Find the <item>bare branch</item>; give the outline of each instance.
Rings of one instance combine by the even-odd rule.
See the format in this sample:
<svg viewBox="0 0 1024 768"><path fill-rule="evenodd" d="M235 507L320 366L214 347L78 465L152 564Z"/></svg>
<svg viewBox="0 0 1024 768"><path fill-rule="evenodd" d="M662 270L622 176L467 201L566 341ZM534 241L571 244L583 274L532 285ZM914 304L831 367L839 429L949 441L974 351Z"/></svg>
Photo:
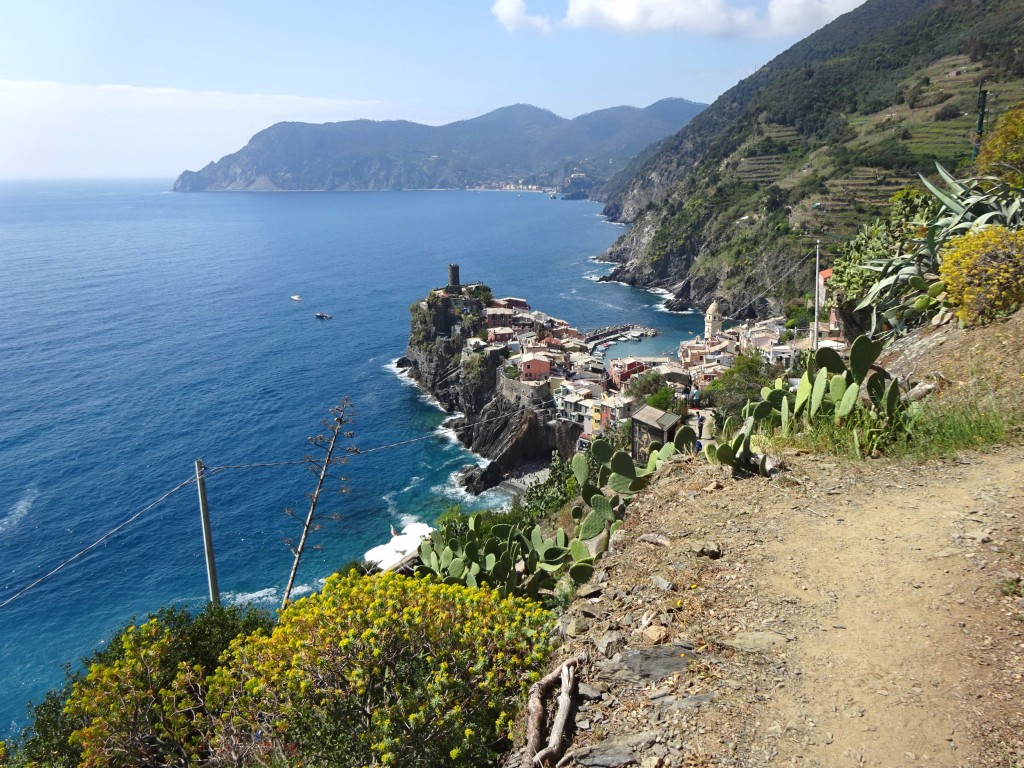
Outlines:
<svg viewBox="0 0 1024 768"><path fill-rule="evenodd" d="M319 476L314 493L307 495L310 499L310 506L304 523L301 537L298 545L293 551L295 556L282 603L282 610L288 605L299 565L305 548L308 535L322 527L313 521L318 501L328 479L344 481L348 480L331 475L328 471L332 463L347 463L347 457L332 457L338 438L351 439L355 432L341 430L343 426L352 422L354 416L349 398L345 396L339 404L329 410L333 418L323 422L330 431L330 441L323 435L308 438L308 442L327 452L321 461L309 456L304 457L309 464L308 468ZM353 446L346 446L346 452L353 454L360 452ZM336 489L343 493L349 492L347 487Z"/></svg>

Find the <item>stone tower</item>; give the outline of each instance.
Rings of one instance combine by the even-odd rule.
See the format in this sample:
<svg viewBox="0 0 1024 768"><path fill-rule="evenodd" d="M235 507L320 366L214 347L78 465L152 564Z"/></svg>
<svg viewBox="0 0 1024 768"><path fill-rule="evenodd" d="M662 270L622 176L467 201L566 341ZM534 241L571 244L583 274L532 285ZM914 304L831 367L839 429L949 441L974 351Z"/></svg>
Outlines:
<svg viewBox="0 0 1024 768"><path fill-rule="evenodd" d="M448 264L448 279L447 292L458 292L460 289L460 281L459 264Z"/></svg>
<svg viewBox="0 0 1024 768"><path fill-rule="evenodd" d="M716 338L721 335L722 327L722 317L719 306L718 301L713 301L705 313L705 325L704 336L706 341Z"/></svg>

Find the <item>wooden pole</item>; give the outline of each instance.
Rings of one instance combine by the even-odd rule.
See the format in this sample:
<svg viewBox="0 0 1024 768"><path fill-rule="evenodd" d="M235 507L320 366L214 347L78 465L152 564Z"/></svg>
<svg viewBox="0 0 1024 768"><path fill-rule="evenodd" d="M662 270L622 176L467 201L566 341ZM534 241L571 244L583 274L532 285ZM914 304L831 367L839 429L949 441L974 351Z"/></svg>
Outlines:
<svg viewBox="0 0 1024 768"><path fill-rule="evenodd" d="M220 606L218 580L216 570L215 560L204 475L205 468L201 459L195 459L196 480L198 492L201 517L210 602L216 606Z"/></svg>

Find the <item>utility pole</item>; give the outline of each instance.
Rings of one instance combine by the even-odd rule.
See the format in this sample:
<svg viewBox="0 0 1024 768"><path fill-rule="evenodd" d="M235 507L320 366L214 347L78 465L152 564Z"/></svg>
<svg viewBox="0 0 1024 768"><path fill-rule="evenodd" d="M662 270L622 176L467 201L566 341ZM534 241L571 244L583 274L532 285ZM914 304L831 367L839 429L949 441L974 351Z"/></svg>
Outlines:
<svg viewBox="0 0 1024 768"><path fill-rule="evenodd" d="M216 606L220 606L219 589L215 561L204 474L205 468L201 459L195 459L195 465L196 477L202 526L210 602Z"/></svg>
<svg viewBox="0 0 1024 768"><path fill-rule="evenodd" d="M977 158L981 148L986 110L986 103L988 91L983 89L984 78L979 81L978 104L978 118L976 126L976 138L973 150L973 157Z"/></svg>
<svg viewBox="0 0 1024 768"><path fill-rule="evenodd" d="M816 352L818 348L818 327L819 305L820 258L820 239L816 240L814 283L814 310L811 324L812 334L812 342L811 347L812 351Z"/></svg>

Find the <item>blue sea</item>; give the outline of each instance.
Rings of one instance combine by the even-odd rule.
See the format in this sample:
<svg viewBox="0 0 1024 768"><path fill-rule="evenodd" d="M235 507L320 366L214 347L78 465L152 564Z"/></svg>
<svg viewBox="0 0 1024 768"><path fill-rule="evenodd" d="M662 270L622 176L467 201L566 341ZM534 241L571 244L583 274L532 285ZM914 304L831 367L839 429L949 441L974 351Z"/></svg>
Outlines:
<svg viewBox="0 0 1024 768"><path fill-rule="evenodd" d="M330 408L347 395L355 406L354 443L361 451L345 468L350 494L329 493L320 500L324 519L298 572L299 595L315 588L334 570L388 539L390 527L431 521L450 504L476 508L506 503L497 491L472 500L456 487L452 477L463 465L480 460L457 445L442 425L446 415L394 371L393 363L406 349L410 304L447 280L447 264L459 263L463 282L484 281L497 295L525 296L534 306L586 329L627 321L658 327L662 335L617 350L645 354L665 353L699 330L700 317L661 312L661 296L624 286L595 282L608 268L593 261L624 230L602 219L598 204L550 200L543 194L450 192L234 194L172 194L168 181L0 182L0 604L132 518L136 518L0 610L0 737L14 735L26 722L25 704L62 682L64 667L103 643L123 624L171 603L202 606L207 590L193 462L200 457L210 469L207 484L221 593L225 600L277 608L293 557L283 539L297 536L316 477L301 463Z"/></svg>

